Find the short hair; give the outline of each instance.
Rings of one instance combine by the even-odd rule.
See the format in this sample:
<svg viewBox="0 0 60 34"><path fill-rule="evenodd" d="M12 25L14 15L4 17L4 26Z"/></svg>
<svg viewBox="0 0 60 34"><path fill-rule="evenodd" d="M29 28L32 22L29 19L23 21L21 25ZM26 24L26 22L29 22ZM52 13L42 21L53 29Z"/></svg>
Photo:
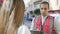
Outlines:
<svg viewBox="0 0 60 34"><path fill-rule="evenodd" d="M49 9L49 3L47 1L43 1L43 2L40 3L43 4L47 4Z"/></svg>

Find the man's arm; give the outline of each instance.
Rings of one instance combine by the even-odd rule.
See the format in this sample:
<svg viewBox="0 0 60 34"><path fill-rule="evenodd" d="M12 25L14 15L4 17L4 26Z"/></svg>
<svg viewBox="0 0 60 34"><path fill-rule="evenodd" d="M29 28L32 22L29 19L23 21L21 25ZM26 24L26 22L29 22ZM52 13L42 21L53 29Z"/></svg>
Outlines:
<svg viewBox="0 0 60 34"><path fill-rule="evenodd" d="M34 22L35 18L33 18L30 30L33 30L34 28Z"/></svg>

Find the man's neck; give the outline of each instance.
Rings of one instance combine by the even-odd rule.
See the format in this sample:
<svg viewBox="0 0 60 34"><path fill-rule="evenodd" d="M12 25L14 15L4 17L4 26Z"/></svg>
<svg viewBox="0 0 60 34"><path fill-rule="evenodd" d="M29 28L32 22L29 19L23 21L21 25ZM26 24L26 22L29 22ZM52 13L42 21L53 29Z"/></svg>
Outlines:
<svg viewBox="0 0 60 34"><path fill-rule="evenodd" d="M48 16L46 15L42 15L42 16L44 20L44 17Z"/></svg>

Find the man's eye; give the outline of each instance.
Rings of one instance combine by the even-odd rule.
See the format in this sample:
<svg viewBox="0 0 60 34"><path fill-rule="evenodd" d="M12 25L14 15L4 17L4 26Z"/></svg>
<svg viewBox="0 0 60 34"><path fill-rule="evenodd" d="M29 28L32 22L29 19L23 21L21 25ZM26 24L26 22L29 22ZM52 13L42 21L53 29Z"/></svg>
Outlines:
<svg viewBox="0 0 60 34"><path fill-rule="evenodd" d="M44 8L45 11L47 8Z"/></svg>
<svg viewBox="0 0 60 34"><path fill-rule="evenodd" d="M42 7L41 9L43 9Z"/></svg>

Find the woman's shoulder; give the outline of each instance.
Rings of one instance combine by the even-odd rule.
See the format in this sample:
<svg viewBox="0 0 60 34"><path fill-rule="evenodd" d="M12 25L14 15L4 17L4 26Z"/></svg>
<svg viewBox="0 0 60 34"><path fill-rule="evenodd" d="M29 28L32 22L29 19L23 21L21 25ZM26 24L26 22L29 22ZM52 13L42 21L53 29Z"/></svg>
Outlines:
<svg viewBox="0 0 60 34"><path fill-rule="evenodd" d="M18 29L23 28L29 28L25 25L21 25L21 27L20 25Z"/></svg>
<svg viewBox="0 0 60 34"><path fill-rule="evenodd" d="M23 34L21 33L25 34L29 34L27 33L31 34L30 31L26 25L21 25L18 29L18 34Z"/></svg>
<svg viewBox="0 0 60 34"><path fill-rule="evenodd" d="M22 26L19 26L18 30L24 29L28 28L27 29L29 28L25 25L20 25Z"/></svg>

